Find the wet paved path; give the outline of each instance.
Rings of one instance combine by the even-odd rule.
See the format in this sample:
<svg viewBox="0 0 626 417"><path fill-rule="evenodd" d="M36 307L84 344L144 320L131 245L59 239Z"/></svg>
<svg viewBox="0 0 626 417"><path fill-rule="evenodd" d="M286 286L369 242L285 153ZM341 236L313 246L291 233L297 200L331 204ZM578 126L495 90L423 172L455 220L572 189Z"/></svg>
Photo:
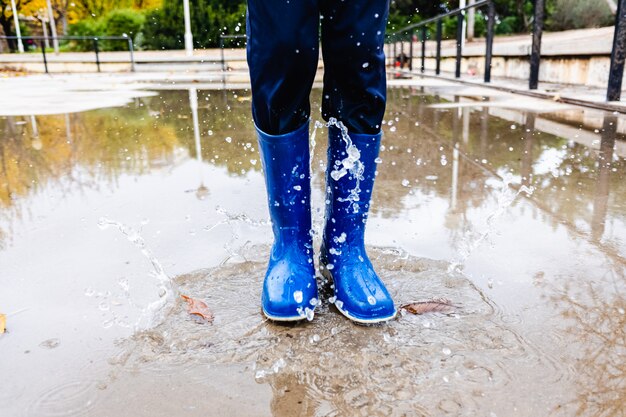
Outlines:
<svg viewBox="0 0 626 417"><path fill-rule="evenodd" d="M398 303L445 297L458 307L448 314L404 315L386 326L361 327L350 324L325 302L313 321L292 327L271 325L259 313L260 282L271 240L261 172L249 110L249 92L242 90L196 89L166 90L145 84L111 107L31 117L27 113L0 117L0 312L8 313L8 332L0 337L0 401L7 416L121 415L132 409L135 416L277 415L425 415L568 416L623 415L626 402L626 298L626 207L623 120L612 114L441 83L415 83L390 88L384 142L367 237L371 256ZM316 131L313 165L314 225L320 230L323 204L324 128ZM203 298L216 314L213 325L198 323L186 315L176 293ZM190 98L196 95L199 105L196 143ZM120 223L108 228L102 218ZM89 85L76 90L89 94Z"/></svg>

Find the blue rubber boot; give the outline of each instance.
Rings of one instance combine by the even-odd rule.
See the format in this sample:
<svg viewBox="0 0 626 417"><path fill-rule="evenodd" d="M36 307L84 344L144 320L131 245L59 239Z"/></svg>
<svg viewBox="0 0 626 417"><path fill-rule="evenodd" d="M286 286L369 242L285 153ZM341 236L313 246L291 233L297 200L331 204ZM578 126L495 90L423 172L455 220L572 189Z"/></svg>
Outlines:
<svg viewBox="0 0 626 417"><path fill-rule="evenodd" d="M395 317L396 311L393 301L384 284L374 270L365 250L364 235L370 200L374 184L378 154L382 135L346 133L332 125L329 130L328 165L326 177L327 185L326 220L320 258L322 273L334 281L335 305L342 314L353 321L364 324L371 324L389 320Z"/></svg>
<svg viewBox="0 0 626 417"><path fill-rule="evenodd" d="M279 135L269 135L257 129L259 147L265 178L274 239L262 293L262 311L267 318L277 321L293 321L305 319L311 320L318 301L318 296L313 259L313 251L311 229L309 147L308 121L298 129L290 133Z"/></svg>

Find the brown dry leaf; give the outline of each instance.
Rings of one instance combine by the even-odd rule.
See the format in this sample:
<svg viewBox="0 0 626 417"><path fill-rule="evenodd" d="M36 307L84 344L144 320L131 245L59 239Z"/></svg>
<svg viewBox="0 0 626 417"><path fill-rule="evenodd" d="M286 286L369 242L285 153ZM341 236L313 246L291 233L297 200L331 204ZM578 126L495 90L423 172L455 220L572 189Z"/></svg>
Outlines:
<svg viewBox="0 0 626 417"><path fill-rule="evenodd" d="M434 299L426 301L422 301L404 304L400 306L400 309L403 309L410 313L418 315L435 312L447 313L453 311L455 307L450 300L445 299L441 298L442 299Z"/></svg>
<svg viewBox="0 0 626 417"><path fill-rule="evenodd" d="M189 297L181 294L181 298L183 298L187 303L187 310L189 314L199 316L211 323L213 322L214 316L212 312L209 309L206 303L200 300Z"/></svg>
<svg viewBox="0 0 626 417"><path fill-rule="evenodd" d="M0 314L0 334L5 333L6 329L6 315L2 314Z"/></svg>

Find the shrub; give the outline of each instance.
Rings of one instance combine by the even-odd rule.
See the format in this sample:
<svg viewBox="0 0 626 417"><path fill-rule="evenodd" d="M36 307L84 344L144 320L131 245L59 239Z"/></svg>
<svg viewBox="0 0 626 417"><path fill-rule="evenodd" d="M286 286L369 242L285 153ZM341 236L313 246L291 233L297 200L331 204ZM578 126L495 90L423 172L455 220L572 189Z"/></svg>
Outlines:
<svg viewBox="0 0 626 417"><path fill-rule="evenodd" d="M71 25L68 29L68 35L73 36L104 36L104 30L101 19L85 19ZM68 49L75 51L93 51L93 43L88 40L73 40L69 42Z"/></svg>
<svg viewBox="0 0 626 417"><path fill-rule="evenodd" d="M104 36L122 36L125 34L135 41L136 37L141 31L146 17L140 12L130 9L118 9L110 12L103 17ZM118 40L104 41L103 49L108 50L128 50L127 42Z"/></svg>
<svg viewBox="0 0 626 417"><path fill-rule="evenodd" d="M219 45L219 38L221 34L245 34L245 19L246 7L245 2L238 0L225 1L221 0L190 0L191 22L191 29L193 34L194 46L198 48L215 47ZM151 11L146 14L146 20L144 26L144 44L147 49L184 49L184 21L182 0L164 0L162 7Z"/></svg>
<svg viewBox="0 0 626 417"><path fill-rule="evenodd" d="M553 31L609 26L613 24L614 19L606 2L597 0L556 0L550 17L546 23L546 28Z"/></svg>

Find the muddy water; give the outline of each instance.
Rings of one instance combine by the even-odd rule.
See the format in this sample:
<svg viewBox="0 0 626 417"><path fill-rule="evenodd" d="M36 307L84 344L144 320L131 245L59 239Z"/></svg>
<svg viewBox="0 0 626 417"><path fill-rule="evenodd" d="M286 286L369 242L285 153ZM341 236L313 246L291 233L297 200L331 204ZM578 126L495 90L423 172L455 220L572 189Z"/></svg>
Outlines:
<svg viewBox="0 0 626 417"><path fill-rule="evenodd" d="M135 99L125 106L63 115L3 117L0 122L0 310L7 314L8 332L0 337L0 408L3 416L220 415L320 416L325 415L425 415L568 416L623 415L626 404L625 206L623 120L616 116L538 101L529 103L460 87L415 85L390 89L382 158L367 235L370 255L398 304L444 296L457 307L451 312L416 316L405 314L385 326L363 327L350 324L325 299L313 322L283 327L263 320L259 307L260 287L271 239L255 137L249 115L249 92L242 91L195 90L165 91ZM315 229L321 230L325 129L319 128L313 156ZM216 315L213 325L190 318L176 295L185 294L204 299Z"/></svg>

